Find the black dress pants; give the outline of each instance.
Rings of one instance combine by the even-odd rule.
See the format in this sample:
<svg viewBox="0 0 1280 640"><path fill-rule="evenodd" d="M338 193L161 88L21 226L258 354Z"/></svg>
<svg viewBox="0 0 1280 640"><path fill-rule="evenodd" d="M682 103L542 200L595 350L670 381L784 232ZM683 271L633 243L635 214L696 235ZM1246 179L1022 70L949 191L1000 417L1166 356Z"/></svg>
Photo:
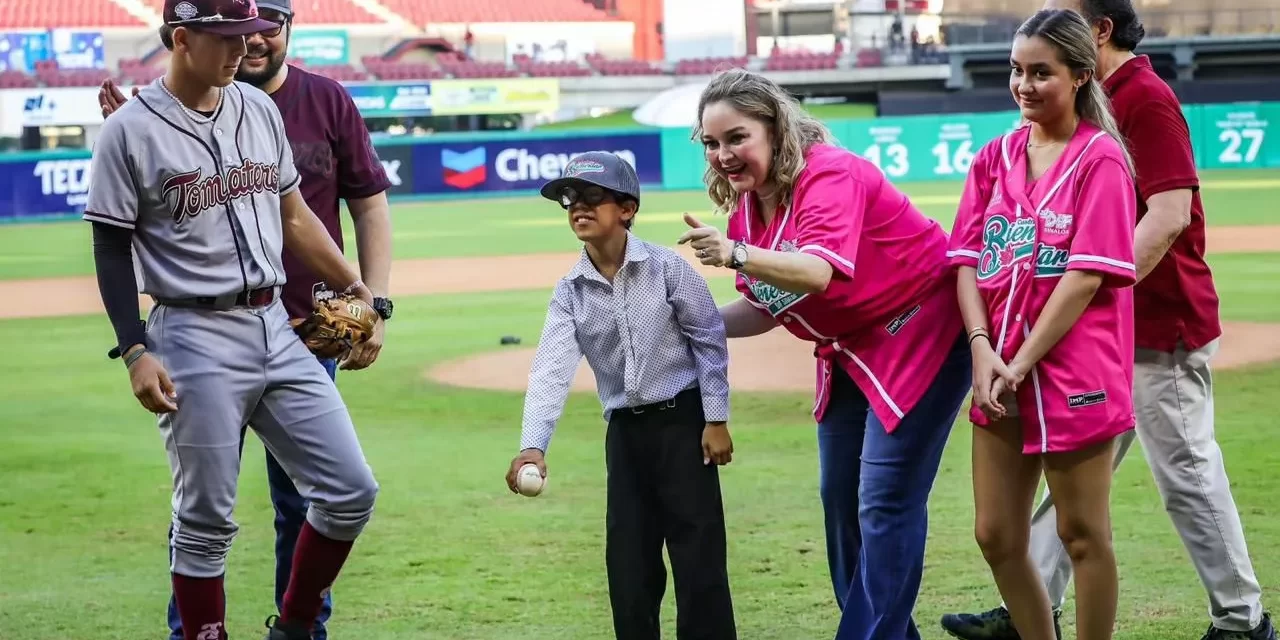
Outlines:
<svg viewBox="0 0 1280 640"><path fill-rule="evenodd" d="M667 580L661 552L665 541L672 570L676 598L677 640L736 640L736 632L727 571L726 533L717 465L703 465L702 437L705 421L699 391L695 388L678 394L672 401L644 407L642 411L624 409L612 412L605 441L607 476L606 562L615 633L618 640L659 640L660 634L659 612Z"/></svg>

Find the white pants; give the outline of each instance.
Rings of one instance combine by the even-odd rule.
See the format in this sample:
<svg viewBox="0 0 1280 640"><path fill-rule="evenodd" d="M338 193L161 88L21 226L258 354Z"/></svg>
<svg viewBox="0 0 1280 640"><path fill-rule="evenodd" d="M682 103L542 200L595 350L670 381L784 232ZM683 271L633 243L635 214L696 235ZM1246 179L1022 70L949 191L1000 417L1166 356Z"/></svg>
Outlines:
<svg viewBox="0 0 1280 640"><path fill-rule="evenodd" d="M1180 348L1175 354L1140 349L1136 351L1134 400L1138 427L1118 438L1114 465L1117 469L1137 434L1167 511L1208 593L1210 618L1216 627L1230 631L1247 631L1260 624L1262 617L1261 591L1249 558L1242 525L1229 485L1221 450L1215 440L1212 378L1208 362L1220 347L1217 340L1191 353ZM1030 552L1054 605L1061 608L1072 573L1071 561L1058 536L1055 510L1048 491L1033 515Z"/></svg>

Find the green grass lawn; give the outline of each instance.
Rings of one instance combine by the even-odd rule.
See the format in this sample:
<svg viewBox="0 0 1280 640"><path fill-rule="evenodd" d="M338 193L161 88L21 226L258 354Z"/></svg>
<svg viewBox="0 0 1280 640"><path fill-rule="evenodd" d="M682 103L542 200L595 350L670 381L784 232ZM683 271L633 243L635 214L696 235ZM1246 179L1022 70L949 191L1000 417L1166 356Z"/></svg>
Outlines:
<svg viewBox="0 0 1280 640"><path fill-rule="evenodd" d="M551 482L547 494L533 501L508 494L501 478L519 438L521 394L448 389L424 381L420 373L428 363L496 347L500 334L534 336L540 327L547 291L406 298L389 328L388 346L375 368L339 377L382 489L378 511L336 588L335 638L383 639L610 638L602 543L603 489L602 432L596 400L586 393L573 396L549 456ZM3 380L8 418L0 428L0 476L8 490L0 502L0 639L163 638L169 477L161 442L150 418L132 400L123 370L101 357L110 332L101 317L0 322L0 340L9 345L12 365ZM827 580L808 394L734 394L736 460L723 470L735 601L742 638L822 638L832 634L836 616ZM1194 637L1206 621L1199 583L1164 513L1141 456L1135 452L1120 472L1115 491L1115 531L1123 588L1118 638L1145 640ZM1218 434L1227 457L1264 590L1280 587L1280 522L1267 504L1279 489L1273 392L1280 384L1280 366L1219 375ZM967 425L961 421L954 432L932 499L928 565L918 612L925 638L941 638L935 619L946 610L992 605L998 598L972 537ZM270 604L272 529L260 444L249 440L236 518L242 529L231 555L228 581L231 637L254 638ZM1280 270L1280 255L1247 262L1217 261L1231 313L1280 322L1274 295L1258 303L1240 301ZM674 638L670 605L665 611L667 635ZM721 300L732 293L716 283Z"/></svg>
<svg viewBox="0 0 1280 640"><path fill-rule="evenodd" d="M590 393L573 395L549 455L549 492L532 501L508 493L502 478L519 438L522 394L444 388L422 378L429 364L498 347L498 336L515 333L531 344L540 327L549 291L418 297L399 300L383 354L373 369L338 376L382 489L377 512L335 589L334 638L368 640L606 639L612 637L603 562L603 428L596 399ZM169 470L153 419L137 406L120 363L102 357L113 336L104 317L89 316L32 321L0 321L0 343L8 345L6 373L0 374L5 419L0 430L0 640L164 638L168 580L165 534L169 518ZM838 618L827 576L810 394L734 394L735 461L723 470L735 604L741 638L773 640L830 638ZM1112 502L1122 589L1117 640L1162 640L1199 637L1208 621L1202 588L1162 507L1140 452L1135 450L1117 476ZM1280 388L1280 365L1217 375L1217 435L1226 457L1258 575L1269 598L1280 585L1280 521L1269 502L1279 491L1275 389ZM404 257L574 250L554 204L525 199L396 205L397 254ZM927 566L917 613L924 638L942 640L936 619L945 611L993 606L999 598L973 538L968 425L961 420L953 433L933 495ZM271 605L273 531L260 444L249 439L236 518L241 528L228 564L229 622L232 638L259 638ZM92 273L85 223L0 227L0 274L8 278ZM1280 322L1280 254L1211 256L1227 319ZM1207 188L1212 224L1267 223L1280 188L1252 174L1209 174L1205 179L1242 188ZM636 230L649 238L672 239L680 230L679 211L705 209L702 194L652 194ZM948 220L956 185L917 185L909 188L930 214ZM675 637L670 587L663 617L666 637ZM734 295L726 278L712 284L721 301Z"/></svg>
<svg viewBox="0 0 1280 640"><path fill-rule="evenodd" d="M393 204L394 254L397 258L456 257L575 251L581 246L568 230L563 211L554 203L534 196L472 200L399 202ZM0 279L89 275L93 274L90 225L80 221L0 225ZM1265 203L1280 201L1280 171L1207 171L1203 174L1206 214L1211 225L1245 225L1280 224L1280 214ZM669 245L686 229L681 214L690 211L707 223L723 227L725 217L710 214L710 204L704 192L690 191L671 192L653 191L644 195L634 231L641 237ZM918 207L950 229L963 184L958 182L911 183L903 186ZM349 218L344 218L348 252L354 257L355 241Z"/></svg>

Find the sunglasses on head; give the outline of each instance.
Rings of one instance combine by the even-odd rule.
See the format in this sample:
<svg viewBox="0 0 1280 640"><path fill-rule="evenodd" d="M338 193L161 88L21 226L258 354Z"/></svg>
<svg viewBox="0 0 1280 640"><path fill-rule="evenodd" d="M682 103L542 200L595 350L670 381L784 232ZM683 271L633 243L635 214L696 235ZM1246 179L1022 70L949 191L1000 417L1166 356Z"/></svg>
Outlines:
<svg viewBox="0 0 1280 640"><path fill-rule="evenodd" d="M580 202L588 206L594 207L606 201L617 200L617 195L612 191L596 185L590 185L580 189L573 186L565 186L560 190L559 201L563 208L567 209Z"/></svg>

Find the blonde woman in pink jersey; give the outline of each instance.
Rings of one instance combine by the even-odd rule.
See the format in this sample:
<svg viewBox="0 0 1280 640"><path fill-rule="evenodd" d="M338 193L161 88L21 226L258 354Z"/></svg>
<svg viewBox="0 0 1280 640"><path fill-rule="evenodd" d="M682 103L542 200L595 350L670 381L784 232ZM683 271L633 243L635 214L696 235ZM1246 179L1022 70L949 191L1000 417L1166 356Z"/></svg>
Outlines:
<svg viewBox="0 0 1280 640"><path fill-rule="evenodd" d="M1046 9L1021 25L1012 47L1010 88L1027 123L983 147L972 165L951 238L951 262L958 267L959 297L974 360L972 421L981 428L974 429L972 450L977 539L1021 640L1053 640L1060 635L1046 591L1029 555L1030 518L1042 472L1058 505L1058 533L1072 561L1077 581L1077 639L1104 640L1113 637L1118 588L1108 506L1115 438L1133 428L1134 317L1133 313L1135 198L1132 168L1096 73L1097 54L1089 24L1075 12Z"/></svg>
<svg viewBox="0 0 1280 640"><path fill-rule="evenodd" d="M703 264L735 268L740 299L720 308L729 338L759 335L780 325L796 337L815 344L820 497L824 506L829 570L841 616L835 638L842 640L916 640L921 637L911 616L922 575L927 526L927 502L948 437L971 383L971 364L956 297L955 277L946 260L947 231L914 207L871 162L832 144L830 133L770 79L738 69L715 77L701 97L696 135L705 148L709 194L719 212L730 212L726 234L687 215L691 228L679 241L690 244Z"/></svg>

